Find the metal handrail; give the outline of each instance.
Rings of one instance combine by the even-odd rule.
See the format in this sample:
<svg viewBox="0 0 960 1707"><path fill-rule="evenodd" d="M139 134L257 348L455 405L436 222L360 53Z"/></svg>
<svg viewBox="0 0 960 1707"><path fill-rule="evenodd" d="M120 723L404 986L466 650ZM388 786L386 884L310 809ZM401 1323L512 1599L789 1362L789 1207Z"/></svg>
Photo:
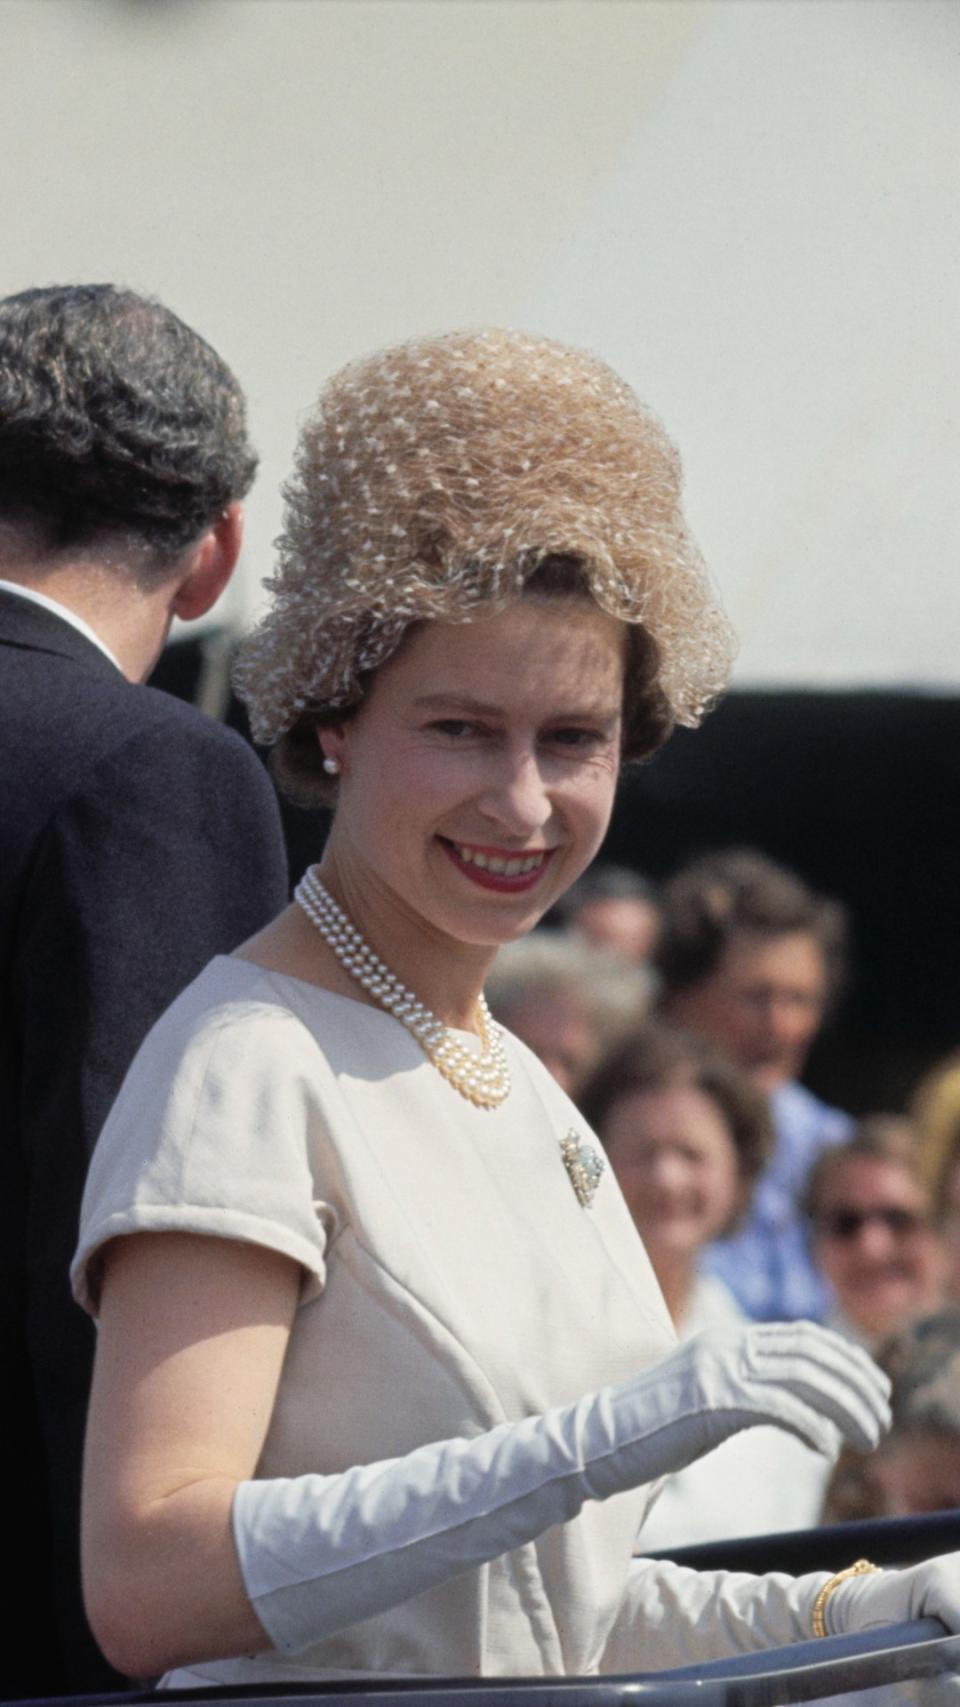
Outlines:
<svg viewBox="0 0 960 1707"><path fill-rule="evenodd" d="M697 1569L732 1569L761 1574L772 1569L797 1574L819 1569L836 1570L862 1556L881 1566L901 1566L919 1562L936 1554L960 1550L960 1508L917 1516L860 1521L804 1530L717 1541L671 1550L661 1549L642 1556L669 1560Z"/></svg>
<svg viewBox="0 0 960 1707"><path fill-rule="evenodd" d="M173 1707L182 1702L237 1707L256 1701L260 1707L307 1707L411 1707L415 1699L427 1707L771 1707L869 1691L892 1683L948 1677L960 1681L960 1634L949 1637L935 1619L738 1655L666 1672L583 1678L478 1678L410 1677L286 1685L262 1684L240 1689L228 1686L164 1691L161 1697L150 1691L37 1700L28 1707ZM887 1519L722 1542L651 1555L704 1569L787 1570L834 1569L862 1554L883 1565L910 1564L960 1545L960 1510L900 1519Z"/></svg>
<svg viewBox="0 0 960 1707"><path fill-rule="evenodd" d="M897 1683L948 1678L960 1682L960 1635L948 1636L936 1620L928 1619L847 1636L813 1640L781 1649L763 1650L666 1672L583 1678L386 1678L279 1685L224 1686L108 1695L44 1699L17 1707L160 1707L181 1707L187 1703L218 1703L220 1707L309 1707L463 1707L788 1707L794 1703L847 1697Z"/></svg>

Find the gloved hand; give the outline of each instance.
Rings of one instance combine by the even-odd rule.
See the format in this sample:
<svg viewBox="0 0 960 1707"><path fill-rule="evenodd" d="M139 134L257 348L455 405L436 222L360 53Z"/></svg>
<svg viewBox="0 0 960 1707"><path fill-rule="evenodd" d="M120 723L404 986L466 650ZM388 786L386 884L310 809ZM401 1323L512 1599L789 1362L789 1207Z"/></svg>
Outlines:
<svg viewBox="0 0 960 1707"><path fill-rule="evenodd" d="M375 1614L532 1540L553 1524L573 1518L586 1500L605 1498L681 1468L731 1434L759 1423L777 1423L822 1451L833 1451L840 1434L862 1448L874 1447L888 1421L886 1380L860 1349L811 1324L755 1325L696 1337L638 1376L564 1407L490 1429L476 1438L430 1443L405 1456L332 1475L242 1482L233 1499L233 1530L247 1594L277 1648L296 1653L343 1627Z"/></svg>
<svg viewBox="0 0 960 1707"><path fill-rule="evenodd" d="M812 1323L751 1324L697 1335L640 1376L608 1392L614 1405L626 1412L625 1433L632 1433L629 1413L636 1411L648 1466L656 1456L657 1467L643 1481L681 1468L731 1435L756 1424L774 1424L794 1434L816 1450L833 1456L844 1439L866 1451L876 1445L889 1424L889 1381L861 1348Z"/></svg>
<svg viewBox="0 0 960 1707"><path fill-rule="evenodd" d="M914 1566L897 1570L886 1570L844 1579L828 1597L824 1609L824 1623L828 1634L851 1634L887 1624L913 1621L922 1617L938 1617L952 1633L960 1632L960 1551L939 1556Z"/></svg>

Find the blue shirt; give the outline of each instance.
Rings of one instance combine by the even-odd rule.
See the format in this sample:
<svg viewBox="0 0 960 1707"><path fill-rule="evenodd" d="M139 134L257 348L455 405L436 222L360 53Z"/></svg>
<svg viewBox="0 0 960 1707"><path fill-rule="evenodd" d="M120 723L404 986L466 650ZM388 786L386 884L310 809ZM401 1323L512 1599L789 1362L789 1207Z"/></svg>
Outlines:
<svg viewBox="0 0 960 1707"><path fill-rule="evenodd" d="M747 1315L756 1320L808 1319L822 1322L831 1302L829 1290L813 1263L804 1216L798 1206L810 1168L823 1149L850 1136L853 1124L848 1115L820 1101L804 1087L789 1081L770 1094L774 1128L774 1147L769 1161L756 1187L748 1217L735 1235L705 1248L700 1265L704 1272L722 1279Z"/></svg>

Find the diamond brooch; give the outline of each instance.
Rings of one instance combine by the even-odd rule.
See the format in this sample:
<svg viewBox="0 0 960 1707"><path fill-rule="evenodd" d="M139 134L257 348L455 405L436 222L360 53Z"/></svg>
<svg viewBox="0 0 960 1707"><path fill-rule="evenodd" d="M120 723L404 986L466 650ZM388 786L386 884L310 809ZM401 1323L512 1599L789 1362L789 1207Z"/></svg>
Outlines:
<svg viewBox="0 0 960 1707"><path fill-rule="evenodd" d="M570 1129L564 1138L560 1140L561 1157L569 1179L579 1203L585 1208L590 1207L607 1165L605 1158L594 1148L583 1143L579 1135L574 1129Z"/></svg>

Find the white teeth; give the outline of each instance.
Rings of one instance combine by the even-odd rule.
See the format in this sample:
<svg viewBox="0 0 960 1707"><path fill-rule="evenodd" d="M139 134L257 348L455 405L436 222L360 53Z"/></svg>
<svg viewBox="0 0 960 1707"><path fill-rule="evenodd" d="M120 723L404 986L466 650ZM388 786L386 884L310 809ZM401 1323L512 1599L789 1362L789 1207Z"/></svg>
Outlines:
<svg viewBox="0 0 960 1707"><path fill-rule="evenodd" d="M464 863L499 874L509 876L526 875L540 868L545 860L546 854L542 853L526 856L509 857L486 854L480 851L461 844L453 844L459 857Z"/></svg>

